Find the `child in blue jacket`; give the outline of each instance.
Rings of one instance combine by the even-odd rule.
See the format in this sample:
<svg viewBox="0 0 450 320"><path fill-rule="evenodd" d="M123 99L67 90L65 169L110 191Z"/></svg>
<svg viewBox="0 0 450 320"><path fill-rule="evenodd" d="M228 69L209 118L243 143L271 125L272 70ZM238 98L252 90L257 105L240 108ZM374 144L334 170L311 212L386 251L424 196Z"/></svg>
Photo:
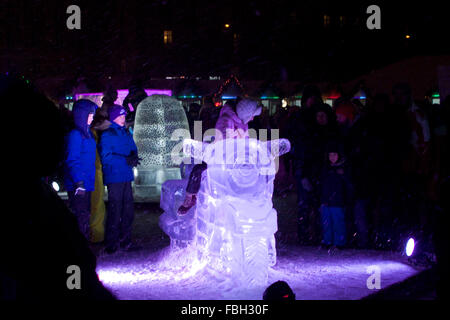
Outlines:
<svg viewBox="0 0 450 320"><path fill-rule="evenodd" d="M91 192L94 191L95 177L96 143L89 128L93 118L97 105L91 101L82 99L75 102L72 112L73 114L75 127L65 138L66 142L64 168L64 180L69 199L69 205L73 212L77 218L80 230L87 239L89 239L89 225L91 200Z"/></svg>
<svg viewBox="0 0 450 320"><path fill-rule="evenodd" d="M131 183L134 179L133 168L139 164L138 150L132 136L125 126L126 116L126 111L121 105L113 105L109 110L109 118L112 124L101 136L99 144L99 148L103 171L103 178L108 190L108 207L105 226L105 235L106 253L111 254L117 251L119 247L128 251L138 248L131 241L131 230L134 217L134 202Z"/></svg>

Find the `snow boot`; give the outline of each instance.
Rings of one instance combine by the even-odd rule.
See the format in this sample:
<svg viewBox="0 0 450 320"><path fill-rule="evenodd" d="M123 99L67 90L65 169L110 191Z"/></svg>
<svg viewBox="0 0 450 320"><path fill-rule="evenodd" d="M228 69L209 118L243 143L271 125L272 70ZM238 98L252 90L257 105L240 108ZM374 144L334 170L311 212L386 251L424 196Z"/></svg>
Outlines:
<svg viewBox="0 0 450 320"><path fill-rule="evenodd" d="M179 215L183 215L187 213L196 203L197 199L196 194L191 194L187 193L186 196L186 197L183 203L179 208L177 211L178 216Z"/></svg>

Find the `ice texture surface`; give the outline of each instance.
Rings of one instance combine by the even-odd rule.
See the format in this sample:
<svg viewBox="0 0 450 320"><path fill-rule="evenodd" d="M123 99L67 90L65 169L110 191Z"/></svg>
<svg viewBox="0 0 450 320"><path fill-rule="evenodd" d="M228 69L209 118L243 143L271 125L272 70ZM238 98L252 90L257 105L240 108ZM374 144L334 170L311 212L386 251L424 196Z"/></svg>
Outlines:
<svg viewBox="0 0 450 320"><path fill-rule="evenodd" d="M172 152L176 149L176 145L180 144L180 140L171 139L173 133L177 130L184 129L187 134L189 132L189 128L186 115L180 101L172 97L164 95L153 95L143 100L137 107L133 137L136 143L139 153L139 155L142 159L141 163L137 168L137 176L134 183L134 192L135 200L141 202L158 202L160 198L161 184L168 180L180 179L178 163L173 163Z"/></svg>
<svg viewBox="0 0 450 320"><path fill-rule="evenodd" d="M274 234L277 230L277 213L272 204L273 185L276 169L276 160L278 156L289 151L290 145L286 139L264 142L248 138L246 139L227 139L208 144L188 139L184 141L183 149L185 154L207 163L208 167L203 173L197 203L187 214L181 217L176 215L176 211L184 198L183 188L187 185L187 178L176 181L168 181L162 186L161 207L165 212L160 219L160 225L171 239L171 247L173 251L180 251L192 258L188 261L200 271L206 272L222 283L224 287L230 288L235 286L254 287L267 285L269 268L276 264L276 251Z"/></svg>

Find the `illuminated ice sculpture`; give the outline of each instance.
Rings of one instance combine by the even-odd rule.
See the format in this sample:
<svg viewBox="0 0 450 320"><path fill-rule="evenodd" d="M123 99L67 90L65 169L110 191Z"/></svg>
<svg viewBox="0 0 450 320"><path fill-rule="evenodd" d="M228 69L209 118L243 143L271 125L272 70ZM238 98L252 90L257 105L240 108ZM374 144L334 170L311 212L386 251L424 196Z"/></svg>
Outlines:
<svg viewBox="0 0 450 320"><path fill-rule="evenodd" d="M173 196L165 196L166 199L177 199L176 192L180 196L178 200L170 201L168 206L164 205L164 195L161 196L161 207L166 210L160 219L161 228L170 236L172 248L184 243L187 255L194 250L196 254L194 264L204 266L204 270L230 287L242 286L249 287L267 285L269 267L276 263L275 233L277 229L277 213L272 204L273 184L276 171L275 159L290 150L290 142L285 139L264 142L253 139L226 139L209 144L187 139L183 142L183 150L186 155L207 162L208 168L203 173L196 207L182 217L176 217L176 206L182 199L182 188L187 182L185 178L178 186L175 182L167 182L165 191Z"/></svg>
<svg viewBox="0 0 450 320"><path fill-rule="evenodd" d="M171 139L173 133L177 130L185 130L185 132L189 132L187 117L180 101L166 95L153 95L143 100L137 107L134 130L133 136L139 151L139 156L143 159L137 169L135 175L135 180L133 185L135 202L158 202L160 199L161 185L167 180L176 179L181 179L179 164L174 163L172 159L174 149L180 141Z"/></svg>

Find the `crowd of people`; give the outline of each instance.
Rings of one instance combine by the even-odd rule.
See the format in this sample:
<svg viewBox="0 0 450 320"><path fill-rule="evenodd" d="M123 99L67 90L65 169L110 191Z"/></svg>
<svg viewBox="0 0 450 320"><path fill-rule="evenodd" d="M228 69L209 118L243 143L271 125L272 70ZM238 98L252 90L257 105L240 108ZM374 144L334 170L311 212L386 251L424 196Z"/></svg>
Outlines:
<svg viewBox="0 0 450 320"><path fill-rule="evenodd" d="M238 128L247 132L248 128L257 129L278 129L280 138L287 138L292 144L291 152L283 156L275 184L275 192L284 196L290 190L297 190L297 209L298 241L302 244L338 248L352 247L365 248L390 248L403 233L413 232L428 235L433 225L439 196L439 187L448 176L448 145L449 97L440 104L431 104L426 100L414 102L412 89L405 83L398 83L389 94L379 94L368 98L364 105L357 99L342 97L334 101L332 106L322 100L322 94L316 85L306 85L302 93L301 106L278 106L274 115L269 115L267 108L258 108L256 101L247 99L231 101L218 108L211 97L206 97L201 105L192 103L186 113L193 138L195 121L201 121L203 134L220 124L218 130ZM80 230L95 242L102 241L104 232L107 252L114 253L121 241L132 247L129 234L133 218L131 183L133 179L132 168L140 161L131 135L137 106L147 95L140 84L132 86L122 106L114 105L118 92L111 88L104 93L103 104L100 108L86 100L76 102L73 111L76 127L71 134L73 146L69 147L69 156L79 155L80 141L85 144L90 168L83 186L73 159L66 157L66 187L69 193L71 207L80 219ZM192 171L185 201L179 209L179 214L184 214L194 205L199 178L207 166L201 163ZM110 200L107 215L103 200L103 184L107 185ZM121 132L126 142L119 144L124 150L116 151ZM248 115L242 116L244 103L251 107ZM95 116L86 118L88 108ZM92 139L80 139L83 135Z"/></svg>
<svg viewBox="0 0 450 320"><path fill-rule="evenodd" d="M131 232L134 215L134 202L131 182L134 180L133 168L140 164L137 147L132 136L132 128L133 118L128 122L132 113L127 111L123 106L114 104L118 93L110 89L103 98L104 103L100 108L94 103L88 100L82 99L75 102L72 109L73 127L66 136L64 164L64 184L68 194L70 207L77 218L80 230L87 239L96 242L104 241L106 254L114 254L119 248L129 251L140 248L131 241ZM104 185L108 188L108 208L106 209L103 201Z"/></svg>
<svg viewBox="0 0 450 320"><path fill-rule="evenodd" d="M321 92L317 86L309 85L304 88L300 107L295 106L279 107L274 115L269 116L266 108L247 125L254 129L278 129L281 138L286 138L293 144L290 153L282 156L276 192L296 189L298 202L298 241L307 245L321 245L325 247L391 248L396 245L396 239L409 232L426 236L430 234L438 209L439 187L448 177L448 154L449 98L443 100L441 104L432 104L426 101L414 101L410 86L405 83L400 83L393 88L391 95L381 94L369 98L364 106L360 100L343 97L335 100L332 106L323 102ZM187 114L192 131L194 121L202 121L204 131L213 127L218 118L220 109L208 101L202 106L192 104Z"/></svg>
<svg viewBox="0 0 450 320"><path fill-rule="evenodd" d="M448 97L439 105L413 100L411 89L406 83L393 87L392 95L379 95L369 98L366 105L351 99L340 98L331 106L324 103L319 89L313 85L304 88L301 107L279 108L272 117L252 99L232 102L221 108L215 107L212 100L206 99L203 105L192 108L187 113L190 124L197 120L202 121L204 132L210 128L229 129L279 129L281 138L288 138L292 146L290 153L282 156L278 175L278 194L290 189L289 181L296 181L292 189L297 191L298 235L300 243L341 248L348 246L364 248L388 246L401 228L430 235L434 229L436 256L446 259L444 214L448 207L448 166L449 162L448 137L450 101ZM86 298L109 299L115 298L100 284L95 273L96 263L88 242L105 241L107 254L119 249L132 250L137 248L131 240L131 225L134 217L131 187L133 169L139 162L138 151L131 135L136 107L147 96L139 88L130 91L126 106L115 105L117 92L111 89L105 94L101 108L87 100L79 100L74 104L71 121L64 121L55 105L35 88L23 81L1 76L0 81L0 99L4 106L17 105L23 112L18 126L7 131L26 134L20 145L16 139L6 139L4 145L8 167L21 170L6 170L6 181L10 182L8 198L16 206L12 214L4 214L6 228L2 235L2 243L12 245L4 246L4 258L0 272L2 297L39 298ZM65 179L71 212L43 179L56 172L59 163L64 163ZM67 268L70 264L82 267L81 292L66 289ZM15 108L5 108L6 118L11 119L17 115ZM104 184L108 190L108 213L103 202ZM25 181L28 193L27 202L20 197ZM446 260L440 260L441 275L446 276ZM31 266L36 273L29 272L30 261L37 262Z"/></svg>

